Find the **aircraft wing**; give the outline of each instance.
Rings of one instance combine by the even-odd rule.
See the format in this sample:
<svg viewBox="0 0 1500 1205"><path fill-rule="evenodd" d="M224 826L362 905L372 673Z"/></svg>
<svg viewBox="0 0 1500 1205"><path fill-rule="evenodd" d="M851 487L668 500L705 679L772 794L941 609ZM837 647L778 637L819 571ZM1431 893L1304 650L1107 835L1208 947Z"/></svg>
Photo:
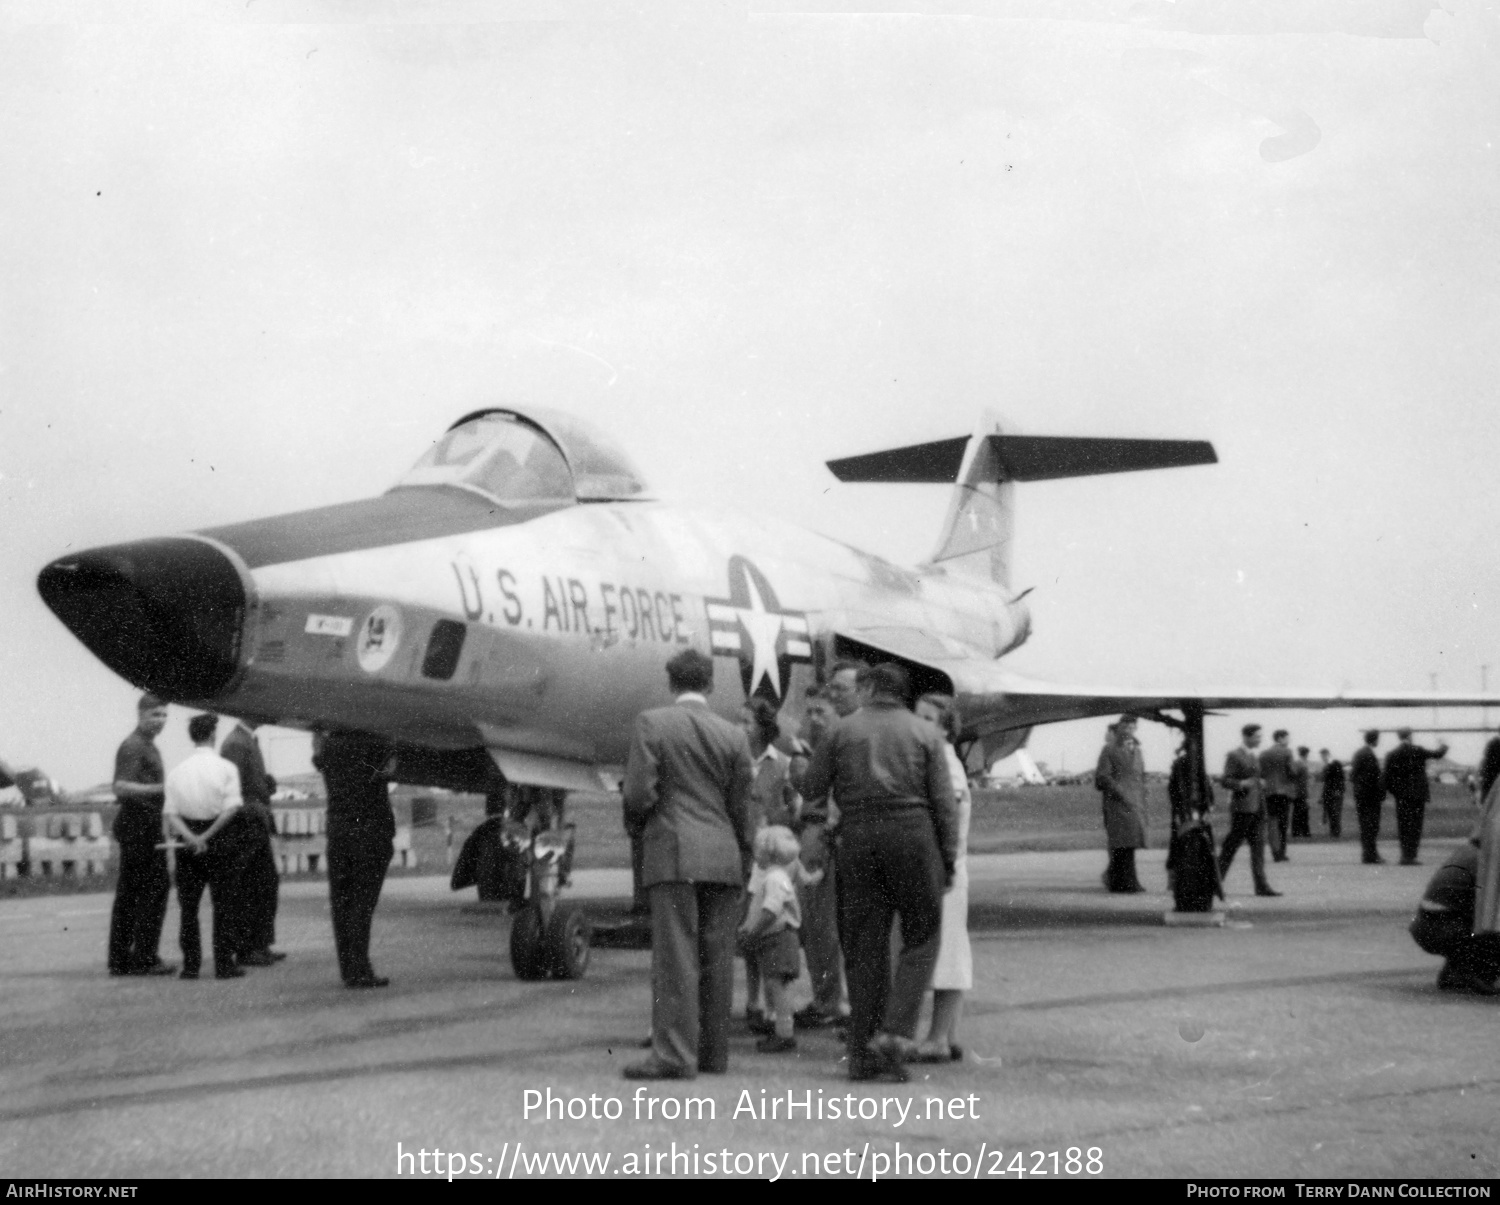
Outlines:
<svg viewBox="0 0 1500 1205"><path fill-rule="evenodd" d="M1186 704L1197 703L1207 711L1278 709L1391 708L1450 706L1500 706L1500 694L1448 694L1401 692L1369 693L1297 690L1252 692L1159 688L1149 689L1057 684L1032 679L1004 668L1001 662L985 657L958 642L915 628L842 629L836 634L842 644L856 654L867 650L903 661L915 670L919 689L940 688L936 675L946 676L969 726L981 733L994 733L1071 720L1129 712L1140 713L1181 709Z"/></svg>

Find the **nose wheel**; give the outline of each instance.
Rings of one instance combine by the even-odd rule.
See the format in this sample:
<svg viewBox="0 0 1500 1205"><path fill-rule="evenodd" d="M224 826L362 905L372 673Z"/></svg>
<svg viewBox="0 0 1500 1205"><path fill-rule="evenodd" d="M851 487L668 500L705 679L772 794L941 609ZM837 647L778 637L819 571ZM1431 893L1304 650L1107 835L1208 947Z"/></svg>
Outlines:
<svg viewBox="0 0 1500 1205"><path fill-rule="evenodd" d="M510 953L513 969L518 979L532 981L548 978L572 980L581 979L586 972L590 957L590 935L588 919L580 906L570 903L554 903L549 919L543 917L541 908L529 901L514 917L510 937Z"/></svg>
<svg viewBox="0 0 1500 1205"><path fill-rule="evenodd" d="M516 978L529 981L551 978L570 980L582 978L587 969L590 953L590 929L587 917L580 905L559 900L558 893L571 868L575 834L574 826L568 825L559 830L538 831L523 847L517 836L513 840L516 850L529 864L517 898L513 898L513 919L510 937L510 955Z"/></svg>

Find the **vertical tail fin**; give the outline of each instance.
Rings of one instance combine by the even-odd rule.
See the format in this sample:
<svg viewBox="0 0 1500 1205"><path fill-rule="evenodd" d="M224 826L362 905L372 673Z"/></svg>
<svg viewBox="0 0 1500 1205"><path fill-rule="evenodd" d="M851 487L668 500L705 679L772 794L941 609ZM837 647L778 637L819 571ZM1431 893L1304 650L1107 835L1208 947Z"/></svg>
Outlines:
<svg viewBox="0 0 1500 1205"><path fill-rule="evenodd" d="M985 437L1002 434L1004 428L996 415L986 411L968 444L957 474L947 513L931 563L942 563L949 571L993 581L1008 589L1011 585L1010 560L1014 526L1014 483L1001 461L994 441Z"/></svg>

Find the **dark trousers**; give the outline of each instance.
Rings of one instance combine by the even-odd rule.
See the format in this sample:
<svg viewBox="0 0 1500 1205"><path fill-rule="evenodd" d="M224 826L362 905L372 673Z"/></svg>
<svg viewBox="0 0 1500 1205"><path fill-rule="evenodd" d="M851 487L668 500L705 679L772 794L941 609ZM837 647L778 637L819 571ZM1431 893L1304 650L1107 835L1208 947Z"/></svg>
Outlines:
<svg viewBox="0 0 1500 1205"><path fill-rule="evenodd" d="M839 944L837 870L831 856L824 865L824 876L817 884L799 885L797 889L802 912L800 938L813 992L812 1003L825 1015L841 1015L845 1010L847 1000L842 952Z"/></svg>
<svg viewBox="0 0 1500 1205"><path fill-rule="evenodd" d="M1379 859L1377 844L1381 821L1381 813L1384 799L1383 795L1374 797L1356 797L1355 804L1362 848L1362 861L1371 864Z"/></svg>
<svg viewBox="0 0 1500 1205"><path fill-rule="evenodd" d="M270 831L259 817L247 814L236 823L242 825L240 841L242 853L238 874L242 921L240 953L245 954L268 949L275 942L275 920L279 899L279 876L272 848Z"/></svg>
<svg viewBox="0 0 1500 1205"><path fill-rule="evenodd" d="M652 929L652 1042L655 1058L692 1075L699 1071L722 1072L727 1068L729 1027L731 1011L735 934L742 910L742 890L736 885L716 883L664 882L647 887Z"/></svg>
<svg viewBox="0 0 1500 1205"><path fill-rule="evenodd" d="M1104 876L1106 890L1116 893L1130 893L1139 891L1143 888L1139 881L1135 861L1136 850L1132 848L1110 850L1109 855L1109 863Z"/></svg>
<svg viewBox="0 0 1500 1205"><path fill-rule="evenodd" d="M1335 794L1325 794L1322 799L1322 808L1326 825L1331 836L1335 838L1341 837L1342 825L1343 793Z"/></svg>
<svg viewBox="0 0 1500 1205"><path fill-rule="evenodd" d="M345 982L371 977L374 973L369 954L373 917L394 850L391 836L385 828L377 833L347 832L342 825L330 823L328 829L327 856L332 922L340 973Z"/></svg>
<svg viewBox="0 0 1500 1205"><path fill-rule="evenodd" d="M1309 799L1305 796L1294 797L1291 813L1290 835L1295 838L1311 838Z"/></svg>
<svg viewBox="0 0 1500 1205"><path fill-rule="evenodd" d="M1426 799L1413 799L1396 796L1395 801L1396 820L1402 860L1408 862L1416 861L1423 832L1426 804Z"/></svg>
<svg viewBox="0 0 1500 1205"><path fill-rule="evenodd" d="M1434 912L1420 910L1409 929L1413 938L1424 951L1445 958L1450 970L1463 974L1470 974L1492 983L1500 974L1500 934L1489 932L1478 934L1471 932L1471 915L1452 911Z"/></svg>
<svg viewBox="0 0 1500 1205"><path fill-rule="evenodd" d="M124 972L150 966L156 962L171 886L165 851L154 847L162 840L158 821L155 833L144 837L119 841L119 865L117 887L111 914L108 951L108 966L111 971Z"/></svg>
<svg viewBox="0 0 1500 1205"><path fill-rule="evenodd" d="M177 851L177 890L180 913L180 941L184 971L200 971L202 955L199 910L205 886L209 892L212 910L212 948L216 973L234 967L239 945L239 916L236 890L239 850L231 834L235 825L231 823L211 839L205 852L198 854L184 848ZM210 821L185 821L196 832L207 830Z"/></svg>
<svg viewBox="0 0 1500 1205"><path fill-rule="evenodd" d="M840 937L844 954L851 1008L848 1035L849 1051L856 1057L879 1031L914 1038L920 1007L936 961L939 946L944 874L932 820L925 807L882 810L846 810L837 844ZM903 943L893 980L890 967L892 922L899 915Z"/></svg>
<svg viewBox="0 0 1500 1205"><path fill-rule="evenodd" d="M1270 846L1274 860L1279 861L1285 860L1288 834L1288 825L1293 798L1282 795L1268 795L1265 802L1266 838Z"/></svg>
<svg viewBox="0 0 1500 1205"><path fill-rule="evenodd" d="M1258 812L1233 812L1231 827L1221 847L1219 858L1219 868L1221 881L1227 876L1227 872L1241 843L1248 843L1253 881L1257 891L1269 886L1265 873L1264 856L1264 816Z"/></svg>

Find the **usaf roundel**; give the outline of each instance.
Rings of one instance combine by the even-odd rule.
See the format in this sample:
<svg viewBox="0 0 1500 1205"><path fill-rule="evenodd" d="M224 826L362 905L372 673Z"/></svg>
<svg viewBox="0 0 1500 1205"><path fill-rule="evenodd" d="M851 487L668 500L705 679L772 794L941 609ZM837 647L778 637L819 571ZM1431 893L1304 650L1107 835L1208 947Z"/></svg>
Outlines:
<svg viewBox="0 0 1500 1205"><path fill-rule="evenodd" d="M784 700L794 662L810 663L813 658L805 612L782 609L770 584L762 572L746 558L736 555L728 562L729 597L705 599L713 655L738 657L742 682L747 698L758 694L779 705Z"/></svg>

